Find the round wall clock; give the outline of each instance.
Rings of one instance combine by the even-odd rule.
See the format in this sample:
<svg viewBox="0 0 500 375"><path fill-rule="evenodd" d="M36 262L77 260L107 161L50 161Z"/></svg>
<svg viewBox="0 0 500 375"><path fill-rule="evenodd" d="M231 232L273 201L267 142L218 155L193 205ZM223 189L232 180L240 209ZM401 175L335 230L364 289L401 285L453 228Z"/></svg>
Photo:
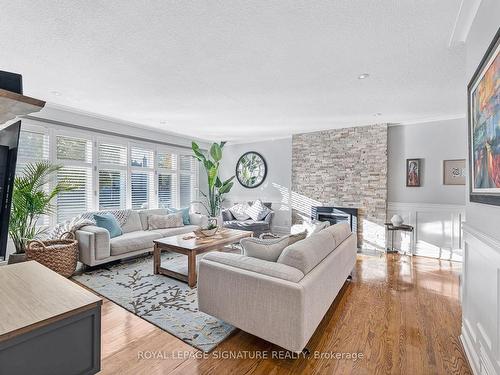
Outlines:
<svg viewBox="0 0 500 375"><path fill-rule="evenodd" d="M247 188L255 188L262 184L266 177L267 173L267 166L265 161L263 157L259 153L251 151L244 154L240 157L236 165L236 176L238 180L241 185Z"/></svg>

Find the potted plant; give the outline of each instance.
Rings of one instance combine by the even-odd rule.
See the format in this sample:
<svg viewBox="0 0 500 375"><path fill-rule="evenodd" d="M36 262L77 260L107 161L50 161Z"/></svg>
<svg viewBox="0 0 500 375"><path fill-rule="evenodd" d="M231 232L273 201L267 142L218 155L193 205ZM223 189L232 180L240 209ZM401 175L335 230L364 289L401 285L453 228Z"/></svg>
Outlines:
<svg viewBox="0 0 500 375"><path fill-rule="evenodd" d="M222 159L222 151L226 142L214 143L211 146L207 156L202 152L196 142L192 142L192 149L195 157L204 167L207 175L208 185L208 191L207 193L200 191L200 192L206 200L206 204L202 202L197 202L202 204L207 211L209 216L216 219L220 225L221 223L219 219L221 208L221 204L224 199L224 195L230 192L233 184L234 175L226 180L222 181L219 176L219 170L220 162Z"/></svg>
<svg viewBox="0 0 500 375"><path fill-rule="evenodd" d="M9 222L9 234L14 243L16 253L9 255L8 264L20 262L25 260L25 251L28 241L37 238L48 229L40 225L39 220L41 216L53 213L53 208L51 202L59 193L71 190L75 188L64 181L56 182L53 189L49 190L49 184L57 171L63 166L53 165L48 162L39 162L32 164L30 163L25 166L19 176L15 178L12 199L12 207Z"/></svg>

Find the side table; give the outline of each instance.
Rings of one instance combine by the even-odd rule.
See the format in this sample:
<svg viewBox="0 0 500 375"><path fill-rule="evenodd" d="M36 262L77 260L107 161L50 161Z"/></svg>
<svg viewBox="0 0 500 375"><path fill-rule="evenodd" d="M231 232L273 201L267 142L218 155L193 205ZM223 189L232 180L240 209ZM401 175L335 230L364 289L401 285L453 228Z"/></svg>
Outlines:
<svg viewBox="0 0 500 375"><path fill-rule="evenodd" d="M394 252L398 252L398 250L394 248L394 233L397 231L413 232L414 231L414 227L409 225L403 224L399 226L395 226L391 223L385 223L386 228L390 233L391 231L391 247L386 249L387 251L392 253Z"/></svg>

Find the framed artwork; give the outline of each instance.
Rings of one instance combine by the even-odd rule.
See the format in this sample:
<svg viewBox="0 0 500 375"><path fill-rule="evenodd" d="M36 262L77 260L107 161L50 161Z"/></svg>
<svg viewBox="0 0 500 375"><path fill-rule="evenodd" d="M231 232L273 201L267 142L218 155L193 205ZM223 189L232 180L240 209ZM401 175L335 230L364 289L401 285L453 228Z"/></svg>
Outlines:
<svg viewBox="0 0 500 375"><path fill-rule="evenodd" d="M494 205L500 205L500 53L500 29L499 29L472 78L468 86L468 107L469 163L470 201Z"/></svg>
<svg viewBox="0 0 500 375"><path fill-rule="evenodd" d="M267 172L267 165L263 156L256 152L251 151L247 152L240 157L236 165L236 176L238 180L241 185L247 188L255 188L262 184L266 178Z"/></svg>
<svg viewBox="0 0 500 375"><path fill-rule="evenodd" d="M420 187L421 185L421 159L416 158L418 159L407 159L406 162L406 186L409 187Z"/></svg>
<svg viewBox="0 0 500 375"><path fill-rule="evenodd" d="M443 185L466 185L465 174L465 159L457 159L455 160L443 160Z"/></svg>

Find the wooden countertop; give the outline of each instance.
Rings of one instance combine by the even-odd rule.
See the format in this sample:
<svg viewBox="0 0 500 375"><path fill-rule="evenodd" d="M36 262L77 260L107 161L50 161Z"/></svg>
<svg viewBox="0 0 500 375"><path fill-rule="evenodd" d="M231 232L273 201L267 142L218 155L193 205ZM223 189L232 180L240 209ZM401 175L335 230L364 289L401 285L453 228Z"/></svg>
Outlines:
<svg viewBox="0 0 500 375"><path fill-rule="evenodd" d="M33 261L0 267L0 341L10 338L95 307L102 303L101 298L38 263Z"/></svg>
<svg viewBox="0 0 500 375"><path fill-rule="evenodd" d="M17 117L18 116L40 111L45 105L45 102L40 100L12 92L6 90L0 89L0 124L6 123L8 121Z"/></svg>

